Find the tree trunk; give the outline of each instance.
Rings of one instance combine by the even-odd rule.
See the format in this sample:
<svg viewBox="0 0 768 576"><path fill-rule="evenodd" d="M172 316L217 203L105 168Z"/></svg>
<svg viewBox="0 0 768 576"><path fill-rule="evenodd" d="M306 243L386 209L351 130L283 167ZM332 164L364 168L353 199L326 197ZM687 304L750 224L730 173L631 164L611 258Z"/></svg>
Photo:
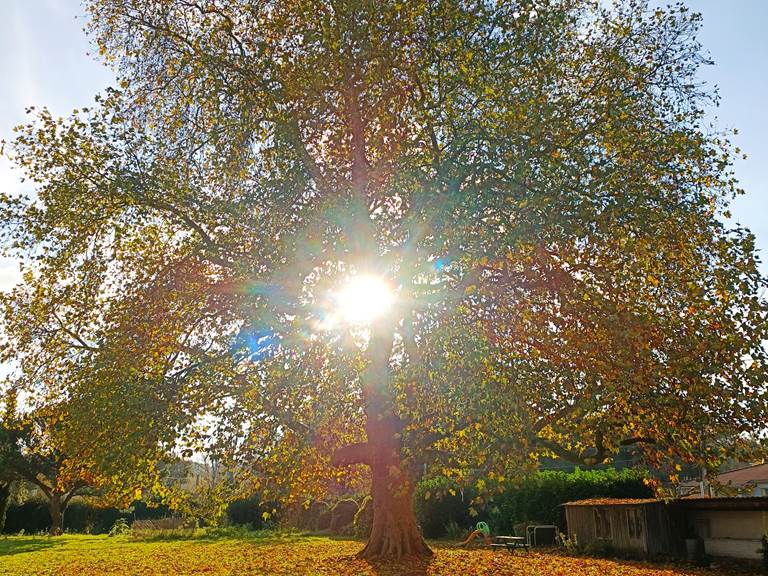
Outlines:
<svg viewBox="0 0 768 576"><path fill-rule="evenodd" d="M421 534L416 522L412 504L412 486L409 478L403 470L398 453L381 448L374 451L371 465L372 482L373 523L369 540L358 556L366 559L389 558L395 559L411 556L427 556L432 554Z"/></svg>
<svg viewBox="0 0 768 576"><path fill-rule="evenodd" d="M367 442L344 447L337 451L333 458L333 465L364 463L370 466L372 474L373 523L368 542L357 557L368 559L397 559L410 556L430 556L432 552L424 541L416 522L412 503L413 486L401 459L400 422L394 411L389 384L389 364L394 338L394 323L390 320L373 326L369 349L370 364L363 376L363 389L366 406L366 426Z"/></svg>
<svg viewBox="0 0 768 576"><path fill-rule="evenodd" d="M11 494L12 483L8 482L0 481L0 532L2 532L4 528L5 524L6 514Z"/></svg>
<svg viewBox="0 0 768 576"><path fill-rule="evenodd" d="M53 492L50 497L49 504L49 511L51 519L51 525L49 531L49 535L54 536L61 535L63 531L63 527L64 509L62 505L61 494L56 492Z"/></svg>
<svg viewBox="0 0 768 576"><path fill-rule="evenodd" d="M341 448L333 457L333 465L364 463L370 466L372 474L373 523L368 542L358 556L367 559L383 558L396 559L408 556L428 556L432 554L417 526L412 503L412 485L401 459L400 422L394 410L390 385L390 364L397 322L394 313L373 323L368 348L369 364L361 379L365 404L367 442ZM369 268L376 274L376 256L379 252L376 239L376 233L368 207L369 166L366 149L365 124L360 107L360 79L352 72L356 69L354 62L350 62L344 94L345 104L352 144L351 213L353 250L359 271Z"/></svg>

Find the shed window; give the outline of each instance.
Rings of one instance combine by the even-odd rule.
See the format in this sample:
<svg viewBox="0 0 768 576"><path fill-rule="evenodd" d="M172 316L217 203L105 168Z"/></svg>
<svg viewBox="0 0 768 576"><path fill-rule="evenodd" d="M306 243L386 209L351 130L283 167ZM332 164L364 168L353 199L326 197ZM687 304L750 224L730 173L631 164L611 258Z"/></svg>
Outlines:
<svg viewBox="0 0 768 576"><path fill-rule="evenodd" d="M596 538L607 539L611 539L611 529L610 518L607 509L596 509L594 511L595 533Z"/></svg>
<svg viewBox="0 0 768 576"><path fill-rule="evenodd" d="M642 517L639 509L635 508L629 508L627 511L628 531L630 538L637 539L642 538Z"/></svg>

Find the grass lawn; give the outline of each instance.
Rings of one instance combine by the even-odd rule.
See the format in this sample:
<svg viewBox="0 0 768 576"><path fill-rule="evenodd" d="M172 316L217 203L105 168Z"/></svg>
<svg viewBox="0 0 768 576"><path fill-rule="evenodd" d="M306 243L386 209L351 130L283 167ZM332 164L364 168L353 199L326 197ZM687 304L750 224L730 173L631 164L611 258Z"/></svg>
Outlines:
<svg viewBox="0 0 768 576"><path fill-rule="evenodd" d="M640 563L566 557L553 554L492 552L487 550L456 550L434 542L435 556L430 562L390 566L375 565L351 558L363 545L358 541L319 537L262 535L212 538L204 535L186 539L164 540L136 540L126 536L111 538L104 536L66 535L54 538L29 536L0 538L0 575L28 576L37 575L210 575L283 575L288 576L311 575L368 576L423 575L471 576L476 575L543 576L712 576L731 573L722 567L705 570Z"/></svg>

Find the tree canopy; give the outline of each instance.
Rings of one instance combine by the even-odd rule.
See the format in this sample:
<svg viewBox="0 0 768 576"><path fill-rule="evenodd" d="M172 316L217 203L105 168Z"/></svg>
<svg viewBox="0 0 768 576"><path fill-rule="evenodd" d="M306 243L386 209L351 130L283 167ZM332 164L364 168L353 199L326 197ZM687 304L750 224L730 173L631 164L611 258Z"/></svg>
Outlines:
<svg viewBox="0 0 768 576"><path fill-rule="evenodd" d="M588 464L605 462L623 445L638 445L651 463L676 457L714 467L736 443L766 422L766 304L752 234L728 223L727 204L740 191L730 168L736 149L704 120L717 95L697 80L698 67L707 62L695 37L701 19L681 4L661 11L639 1L525 0L504 2L433 0L402 2L90 0L90 30L103 58L118 69L121 84L64 120L40 109L7 148L36 186L33 198L1 196L6 251L25 257L25 282L5 297L5 357L18 363L15 385L64 395L73 416L68 442L87 445L105 475L129 487L153 480L152 464L171 450L207 451L272 496L303 503L335 483L359 487L371 469L375 524L366 557L426 553L410 509L411 480L425 470L472 482L482 477L482 489L534 467L539 455L556 455ZM340 288L354 276L373 276L392 288L392 310L366 326L335 322Z"/></svg>

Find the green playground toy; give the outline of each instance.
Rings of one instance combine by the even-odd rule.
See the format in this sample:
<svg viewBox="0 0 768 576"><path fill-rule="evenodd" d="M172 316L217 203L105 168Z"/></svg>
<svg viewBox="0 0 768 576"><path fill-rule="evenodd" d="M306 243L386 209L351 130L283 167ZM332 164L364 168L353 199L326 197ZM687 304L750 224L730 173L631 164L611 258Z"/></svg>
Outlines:
<svg viewBox="0 0 768 576"><path fill-rule="evenodd" d="M485 522L481 521L476 524L476 530L480 531L487 538L490 534L490 528L488 524Z"/></svg>

